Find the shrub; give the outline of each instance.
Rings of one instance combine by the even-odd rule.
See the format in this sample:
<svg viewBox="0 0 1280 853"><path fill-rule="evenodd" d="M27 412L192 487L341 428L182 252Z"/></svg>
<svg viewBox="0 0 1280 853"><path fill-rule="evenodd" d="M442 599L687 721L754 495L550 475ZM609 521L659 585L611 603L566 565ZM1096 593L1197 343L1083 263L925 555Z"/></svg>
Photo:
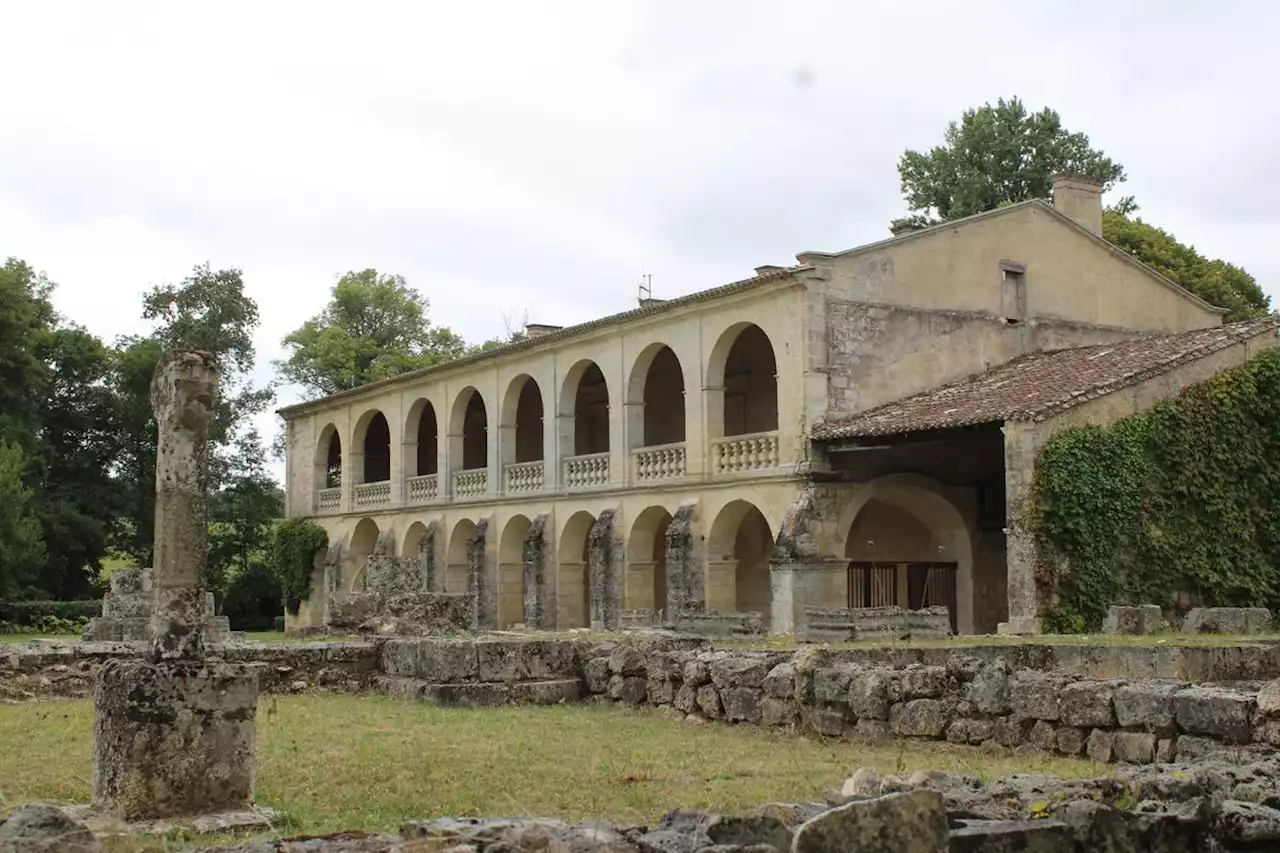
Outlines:
<svg viewBox="0 0 1280 853"><path fill-rule="evenodd" d="M1176 398L1107 427L1089 426L1060 432L1045 445L1038 459L1028 521L1038 547L1037 577L1048 630L1073 632L1097 629L1112 603L1172 605L1179 591L1209 606L1275 606L1280 603L1280 403L1280 349L1270 349L1242 365L1189 388Z"/></svg>
<svg viewBox="0 0 1280 853"><path fill-rule="evenodd" d="M307 598L310 593L315 556L328 546L328 537L323 528L310 519L289 519L278 524L273 533L268 553L268 564L280 587L286 612L296 615L301 602Z"/></svg>
<svg viewBox="0 0 1280 853"><path fill-rule="evenodd" d="M247 568L233 572L228 581L221 611L228 617L232 629L242 631L261 631L270 630L282 608L282 592L276 577L268 567L259 562L250 562Z"/></svg>
<svg viewBox="0 0 1280 853"><path fill-rule="evenodd" d="M0 621L8 621L18 626L33 627L41 617L51 617L70 621L79 620L86 621L90 618L100 615L102 603L98 600L64 601L38 600L0 602Z"/></svg>

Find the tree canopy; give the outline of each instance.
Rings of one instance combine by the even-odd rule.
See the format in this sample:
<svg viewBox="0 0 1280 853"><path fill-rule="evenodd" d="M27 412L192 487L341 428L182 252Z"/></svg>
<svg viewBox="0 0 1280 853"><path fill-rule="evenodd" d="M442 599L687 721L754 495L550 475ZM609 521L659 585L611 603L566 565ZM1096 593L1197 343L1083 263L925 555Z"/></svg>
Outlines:
<svg viewBox="0 0 1280 853"><path fill-rule="evenodd" d="M320 313L283 338L288 357L275 363L282 377L303 387L310 394L325 395L354 388L363 384L459 357L467 351L463 339L446 327L431 326L428 317L428 300L397 275L383 275L373 268L344 274L332 289L331 300Z"/></svg>
<svg viewBox="0 0 1280 853"><path fill-rule="evenodd" d="M1051 197L1051 175L1066 170L1102 181L1104 193L1127 180L1124 167L1093 146L1087 134L1066 130L1058 113L1048 107L1031 114L1018 97L966 110L958 121L948 123L942 144L924 152L907 149L898 164L902 192L911 213L890 223L895 232L904 227L924 227L988 211L1012 203ZM1253 277L1237 265L1203 256L1192 246L1180 243L1169 233L1136 217L1137 202L1126 196L1104 211L1102 237L1212 305L1226 309L1228 322L1268 313L1271 303Z"/></svg>

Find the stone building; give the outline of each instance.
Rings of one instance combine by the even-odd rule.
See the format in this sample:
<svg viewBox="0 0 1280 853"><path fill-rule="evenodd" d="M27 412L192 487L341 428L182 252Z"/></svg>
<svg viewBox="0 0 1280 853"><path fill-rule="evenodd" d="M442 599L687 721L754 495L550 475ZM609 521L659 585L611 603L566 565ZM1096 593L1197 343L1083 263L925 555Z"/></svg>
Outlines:
<svg viewBox="0 0 1280 853"><path fill-rule="evenodd" d="M480 625L566 628L701 615L728 619L751 613L773 632L794 632L809 608L946 605L960 633L1036 630L1031 547L1016 523L1039 446L1062 425L1119 418L1276 342L1273 320L1222 326L1223 311L1207 304L1101 239L1101 187L1075 177L1058 176L1052 202L1031 201L842 252L803 252L793 266L760 266L750 278L567 328L531 324L527 339L503 348L286 408L288 515L314 517L330 533L330 552L318 558L313 593L292 626L320 625L329 591L358 586L371 553L417 558L435 591L479 593Z"/></svg>

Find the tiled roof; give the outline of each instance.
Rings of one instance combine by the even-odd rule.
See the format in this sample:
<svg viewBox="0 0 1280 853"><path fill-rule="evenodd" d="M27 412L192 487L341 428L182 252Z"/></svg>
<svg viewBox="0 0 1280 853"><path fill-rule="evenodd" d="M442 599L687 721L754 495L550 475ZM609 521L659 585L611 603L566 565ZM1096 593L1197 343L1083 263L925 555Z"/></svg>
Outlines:
<svg viewBox="0 0 1280 853"><path fill-rule="evenodd" d="M323 397L298 403L278 409L277 414L289 417L343 398L364 394L393 384L406 382L437 372L486 360L568 338L595 329L661 313L681 306L729 295L788 278L795 273L811 269L807 264L776 268L750 278L666 300L659 300L632 310L600 318L520 340L510 344L373 382Z"/></svg>
<svg viewBox="0 0 1280 853"><path fill-rule="evenodd" d="M813 440L883 436L1008 421L1037 420L1168 371L1280 326L1280 316L1272 315L1265 318L1182 333L1155 336L1109 344L1032 353L976 375L844 419L817 423L809 432Z"/></svg>

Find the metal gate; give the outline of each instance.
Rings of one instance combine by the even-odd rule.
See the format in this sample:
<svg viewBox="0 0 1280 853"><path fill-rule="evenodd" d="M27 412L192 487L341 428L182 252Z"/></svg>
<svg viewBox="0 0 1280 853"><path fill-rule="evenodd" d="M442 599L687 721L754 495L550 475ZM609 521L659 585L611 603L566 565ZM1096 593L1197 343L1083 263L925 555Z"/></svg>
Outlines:
<svg viewBox="0 0 1280 853"><path fill-rule="evenodd" d="M948 608L952 633L957 633L957 590L956 583L957 563L913 563L907 565L908 595L908 609L918 609L931 606L944 606Z"/></svg>
<svg viewBox="0 0 1280 853"><path fill-rule="evenodd" d="M880 564L853 562L848 569L848 607L855 608L891 606L897 603L897 564Z"/></svg>

